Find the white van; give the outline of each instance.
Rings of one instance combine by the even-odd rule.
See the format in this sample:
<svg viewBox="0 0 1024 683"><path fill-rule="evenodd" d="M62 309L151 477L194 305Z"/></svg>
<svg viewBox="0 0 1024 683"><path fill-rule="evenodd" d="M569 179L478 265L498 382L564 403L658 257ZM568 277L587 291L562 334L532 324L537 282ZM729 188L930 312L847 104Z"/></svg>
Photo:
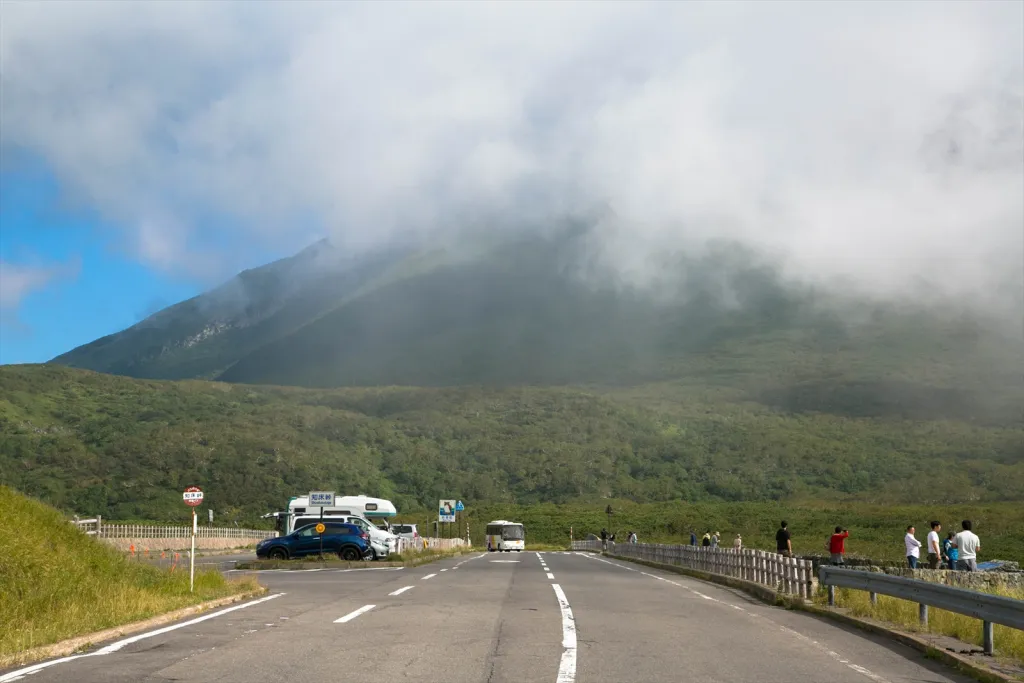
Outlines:
<svg viewBox="0 0 1024 683"><path fill-rule="evenodd" d="M388 530L389 526L387 518L397 515L396 507L388 500L369 497L362 495L354 496L336 497L334 507L309 506L307 496L295 496L289 502L287 511L264 514L264 518L276 517L278 531L283 535L290 533L303 525L320 521L321 517L325 520L346 522L360 526L369 536L374 559L384 559L395 550L397 543L397 536ZM380 529L372 522L371 518L383 519L386 529Z"/></svg>

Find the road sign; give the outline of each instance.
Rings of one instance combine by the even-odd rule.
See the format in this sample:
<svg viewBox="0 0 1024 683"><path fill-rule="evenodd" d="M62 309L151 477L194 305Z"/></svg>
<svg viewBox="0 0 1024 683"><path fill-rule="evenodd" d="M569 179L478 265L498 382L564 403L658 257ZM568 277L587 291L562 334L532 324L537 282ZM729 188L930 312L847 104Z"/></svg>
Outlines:
<svg viewBox="0 0 1024 683"><path fill-rule="evenodd" d="M193 486L188 488L184 491L183 498L185 504L194 507L200 505L203 500L203 492L197 487Z"/></svg>
<svg viewBox="0 0 1024 683"><path fill-rule="evenodd" d="M311 491L309 494L309 506L316 507L333 507L335 504L335 492L331 491Z"/></svg>
<svg viewBox="0 0 1024 683"><path fill-rule="evenodd" d="M456 500L440 500L439 507L439 522L445 523L446 522L455 522L455 512Z"/></svg>
<svg viewBox="0 0 1024 683"><path fill-rule="evenodd" d="M464 511L464 506L463 502L460 500L456 502L455 511L458 512Z"/></svg>
<svg viewBox="0 0 1024 683"><path fill-rule="evenodd" d="M318 523L315 528L317 533L319 534L323 534L326 528L324 524L322 523Z"/></svg>

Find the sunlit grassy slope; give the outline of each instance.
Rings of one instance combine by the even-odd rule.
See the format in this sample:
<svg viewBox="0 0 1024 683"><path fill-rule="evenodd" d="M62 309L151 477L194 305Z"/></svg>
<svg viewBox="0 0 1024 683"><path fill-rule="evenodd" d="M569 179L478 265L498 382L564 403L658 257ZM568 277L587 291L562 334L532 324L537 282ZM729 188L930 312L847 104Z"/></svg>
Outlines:
<svg viewBox="0 0 1024 683"><path fill-rule="evenodd" d="M258 588L254 581L228 582L216 571L197 572L194 593L189 593L189 572L180 570L174 573L129 560L121 553L82 533L56 510L0 484L0 653L0 658L34 647L121 625L208 600Z"/></svg>

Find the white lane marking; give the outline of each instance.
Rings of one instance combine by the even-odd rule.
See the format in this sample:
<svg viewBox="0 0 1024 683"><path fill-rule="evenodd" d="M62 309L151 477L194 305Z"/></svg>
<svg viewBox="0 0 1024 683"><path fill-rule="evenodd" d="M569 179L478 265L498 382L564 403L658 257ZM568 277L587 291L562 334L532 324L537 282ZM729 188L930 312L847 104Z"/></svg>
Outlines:
<svg viewBox="0 0 1024 683"><path fill-rule="evenodd" d="M227 613L242 609L274 599L286 593L278 593L269 596L221 610L184 622L121 640L91 653L69 656L31 666L10 672L0 677L0 683L6 683L17 680L26 675L30 675L53 665L81 658L106 655L117 651L129 644L217 617Z"/></svg>
<svg viewBox="0 0 1024 683"><path fill-rule="evenodd" d="M517 560L492 560L489 562L494 563L518 563L521 561Z"/></svg>
<svg viewBox="0 0 1024 683"><path fill-rule="evenodd" d="M366 568L356 568L333 570L335 573L354 572L383 571L399 571L405 569L405 567L368 567Z"/></svg>
<svg viewBox="0 0 1024 683"><path fill-rule="evenodd" d="M373 609L376 605L366 605L334 621L334 623L346 623L367 612Z"/></svg>
<svg viewBox="0 0 1024 683"><path fill-rule="evenodd" d="M439 570L442 572L448 571L448 569L446 568Z"/></svg>
<svg viewBox="0 0 1024 683"><path fill-rule="evenodd" d="M433 574L429 574L421 578L423 579L420 580L427 580L436 576L438 574L434 573L431 573Z"/></svg>
<svg viewBox="0 0 1024 683"><path fill-rule="evenodd" d="M574 617L568 601L562 589L559 584L552 584L560 608L562 619L562 629L563 637L562 641L563 651L560 661L556 683L573 683L575 679L577 660L577 635Z"/></svg>
<svg viewBox="0 0 1024 683"><path fill-rule="evenodd" d="M546 575L547 579L552 580L555 578L551 572L547 572Z"/></svg>
<svg viewBox="0 0 1024 683"><path fill-rule="evenodd" d="M400 594L413 588L414 587L410 585L396 590L390 593L389 592L389 596L395 596L400 595Z"/></svg>
<svg viewBox="0 0 1024 683"><path fill-rule="evenodd" d="M816 641L792 629L781 625L769 618L749 611L741 607L717 599L687 586L656 575L641 571L642 575L681 587L693 594L706 600L725 605L742 612L753 618L763 619L788 634L809 644L845 666L878 683L892 683L887 679L863 667L852 663L837 653L820 644ZM632 571L636 570L599 558L593 557L591 558L624 569Z"/></svg>

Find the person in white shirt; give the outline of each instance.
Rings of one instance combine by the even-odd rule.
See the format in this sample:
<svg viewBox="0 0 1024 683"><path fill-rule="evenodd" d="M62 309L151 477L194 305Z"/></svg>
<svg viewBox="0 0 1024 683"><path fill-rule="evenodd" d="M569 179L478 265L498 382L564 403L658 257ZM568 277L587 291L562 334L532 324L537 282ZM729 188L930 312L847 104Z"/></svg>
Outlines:
<svg viewBox="0 0 1024 683"><path fill-rule="evenodd" d="M972 522L969 520L962 520L962 527L963 530L956 535L953 541L953 545L958 549L957 569L963 571L977 571L976 557L981 548L979 537L972 530Z"/></svg>
<svg viewBox="0 0 1024 683"><path fill-rule="evenodd" d="M916 539L915 534L915 527L912 525L907 527L907 532L905 538L906 553L909 567L916 570L920 552L921 542Z"/></svg>
<svg viewBox="0 0 1024 683"><path fill-rule="evenodd" d="M933 520L930 524L931 530L927 537L927 556L929 569L938 569L942 553L941 550L939 535L938 533L941 529L941 523Z"/></svg>

